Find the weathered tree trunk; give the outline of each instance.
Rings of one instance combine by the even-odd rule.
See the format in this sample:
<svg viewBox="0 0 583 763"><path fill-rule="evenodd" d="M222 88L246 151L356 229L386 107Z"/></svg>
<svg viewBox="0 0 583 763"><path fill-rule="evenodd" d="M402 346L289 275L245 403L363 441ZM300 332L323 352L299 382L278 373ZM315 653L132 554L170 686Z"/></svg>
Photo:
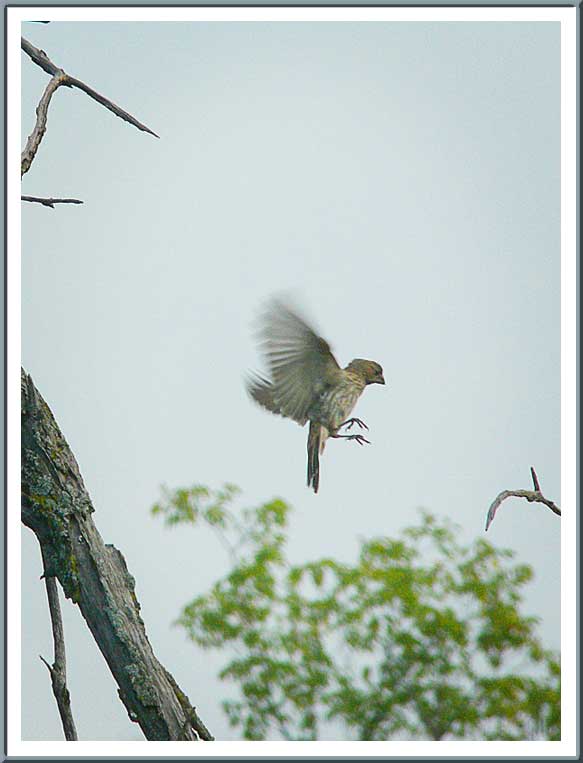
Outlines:
<svg viewBox="0 0 583 763"><path fill-rule="evenodd" d="M114 546L104 543L92 520L93 507L74 457L45 402L26 373L21 371L22 415L22 522L36 534L41 546L46 576L56 576L66 596L78 605L119 687L119 695L132 721L137 722L148 740L208 740L212 737L171 675L157 660L148 640L135 593L134 579L129 573L123 556Z"/></svg>

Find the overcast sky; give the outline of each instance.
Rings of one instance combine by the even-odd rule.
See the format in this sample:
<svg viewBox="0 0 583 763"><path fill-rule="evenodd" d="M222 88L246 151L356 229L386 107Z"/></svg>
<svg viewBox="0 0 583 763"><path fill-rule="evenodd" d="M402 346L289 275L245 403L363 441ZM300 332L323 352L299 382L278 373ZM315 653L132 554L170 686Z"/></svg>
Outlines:
<svg viewBox="0 0 583 763"><path fill-rule="evenodd" d="M217 739L237 739L219 705L233 690L215 678L225 658L198 651L172 623L182 606L228 570L229 560L207 530L169 531L148 514L163 482L170 487L235 482L243 491L240 508L281 496L293 505L288 555L296 563L327 555L351 562L362 538L395 534L418 520L419 506L460 523L464 542L484 537L536 568L525 611L541 617L540 633L548 647L559 648L560 539L558 518L541 506L515 500L504 504L486 537L485 512L500 489L530 487L529 466L535 465L545 494L560 502L560 32L558 23L415 23L82 23L25 24L24 35L63 68L118 103L160 135L160 140L133 129L78 91L59 90L51 104L47 133L23 186L24 194L81 198L85 205L49 209L25 203L22 209L22 360L71 446L94 504L96 524L104 539L121 550L135 579L143 618L156 655L173 674ZM305 488L305 429L264 412L248 400L241 382L246 369L259 366L252 325L264 299L283 290L294 294L343 365L356 356L380 361L388 386L368 388L354 412L369 424L371 446L330 441L322 460L320 493ZM23 527L23 739L62 739L62 732L46 669L37 657L53 655L38 541ZM129 721L108 670L78 611L68 601L63 603L73 709L80 739L142 739L140 729ZM23 146L48 76L22 54Z"/></svg>

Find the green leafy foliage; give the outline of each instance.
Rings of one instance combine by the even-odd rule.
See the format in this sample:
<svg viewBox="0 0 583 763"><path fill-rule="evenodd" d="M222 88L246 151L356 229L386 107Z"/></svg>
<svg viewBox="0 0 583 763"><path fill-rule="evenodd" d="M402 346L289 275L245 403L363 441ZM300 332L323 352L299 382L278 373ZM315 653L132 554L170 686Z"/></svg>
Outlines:
<svg viewBox="0 0 583 763"><path fill-rule="evenodd" d="M246 739L280 738L298 740L315 740L331 721L345 729L344 737L365 740L410 739L560 739L560 670L558 656L544 648L536 634L537 620L522 613L522 590L532 577L532 568L513 563L513 551L497 549L482 539L463 546L457 526L423 511L418 525L405 529L399 539L380 537L362 543L357 562L348 565L329 558L292 566L285 556L286 531L291 508L281 499L235 513L230 507L239 490L230 484L217 492L201 486L173 492L166 490L151 512L163 516L167 525L204 521L216 531L231 555L232 569L205 594L197 597L184 608L178 621L196 645L223 650L227 661L219 676L236 684L240 696L223 704L231 724L241 730Z"/></svg>

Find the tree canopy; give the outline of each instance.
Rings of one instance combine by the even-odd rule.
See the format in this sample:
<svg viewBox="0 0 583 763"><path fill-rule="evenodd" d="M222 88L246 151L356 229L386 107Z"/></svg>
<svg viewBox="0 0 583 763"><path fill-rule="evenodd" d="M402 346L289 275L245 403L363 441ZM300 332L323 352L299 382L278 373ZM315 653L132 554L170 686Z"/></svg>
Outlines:
<svg viewBox="0 0 583 763"><path fill-rule="evenodd" d="M424 510L417 524L406 528L398 538L379 537L363 541L357 559L351 564L327 557L294 566L286 557L285 547L291 507L279 498L254 508L235 511L232 505L239 491L233 484L214 491L199 485L189 489L163 490L162 498L151 510L169 525L207 523L231 554L232 570L185 606L177 621L196 645L206 649L222 649L227 661L219 676L238 686L238 697L222 703L232 725L239 728L247 739L314 740L331 729L348 739L371 740L406 739L482 739L487 740L560 739L560 668L558 655L544 648L537 634L537 618L523 614L523 590L534 574L531 566L514 563L512 550L501 550L482 539L464 545L457 526Z"/></svg>

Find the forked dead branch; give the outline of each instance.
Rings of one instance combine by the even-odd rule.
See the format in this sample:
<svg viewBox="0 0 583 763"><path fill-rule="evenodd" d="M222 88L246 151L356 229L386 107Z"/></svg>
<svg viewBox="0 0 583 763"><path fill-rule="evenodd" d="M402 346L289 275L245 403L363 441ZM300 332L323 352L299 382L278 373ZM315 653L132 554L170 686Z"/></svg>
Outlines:
<svg viewBox="0 0 583 763"><path fill-rule="evenodd" d="M120 118L139 129L156 137L160 137L129 113L95 90L80 80L67 74L63 69L54 64L44 51L34 46L26 38L21 38L21 47L31 60L51 76L43 94L36 109L36 121L21 156L21 177L28 171L35 157L46 130L49 105L53 95L60 86L79 89ZM42 200L38 197L28 196L22 199L28 201L35 202L54 208L54 203L83 203L79 200L59 199Z"/></svg>
<svg viewBox="0 0 583 763"><path fill-rule="evenodd" d="M561 515L561 510L554 502L546 498L542 493L537 475L533 467L531 467L531 475L533 480L534 490L505 490L500 493L492 503L488 511L485 529L487 531L491 524L501 503L509 497L517 497L524 498L530 502L536 502L544 504L554 513L559 516Z"/></svg>

